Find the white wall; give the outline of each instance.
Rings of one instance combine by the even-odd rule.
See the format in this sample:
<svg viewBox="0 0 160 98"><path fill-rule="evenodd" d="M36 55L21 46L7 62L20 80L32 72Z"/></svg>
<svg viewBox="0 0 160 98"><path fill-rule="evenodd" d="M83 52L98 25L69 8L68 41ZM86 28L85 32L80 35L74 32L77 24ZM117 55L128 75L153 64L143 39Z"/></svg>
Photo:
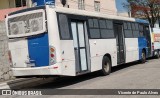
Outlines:
<svg viewBox="0 0 160 98"><path fill-rule="evenodd" d="M2 23L0 20L0 82L3 81L8 80L12 78L13 78L12 75L12 73L10 69L10 66L8 58L9 58L8 55L8 39L6 35L5 29L5 25L3 21Z"/></svg>

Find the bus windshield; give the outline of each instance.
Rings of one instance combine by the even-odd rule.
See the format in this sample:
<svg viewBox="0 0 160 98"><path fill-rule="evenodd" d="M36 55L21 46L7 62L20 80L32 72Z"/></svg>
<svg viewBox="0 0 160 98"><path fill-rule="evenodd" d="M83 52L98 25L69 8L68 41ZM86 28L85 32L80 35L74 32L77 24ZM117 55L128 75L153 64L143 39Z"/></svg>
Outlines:
<svg viewBox="0 0 160 98"><path fill-rule="evenodd" d="M44 33L46 31L45 24L45 11L43 9L40 9L36 10L20 13L13 15L11 15L6 18L7 32L9 38L20 37L24 37L28 36L35 35L42 33Z"/></svg>

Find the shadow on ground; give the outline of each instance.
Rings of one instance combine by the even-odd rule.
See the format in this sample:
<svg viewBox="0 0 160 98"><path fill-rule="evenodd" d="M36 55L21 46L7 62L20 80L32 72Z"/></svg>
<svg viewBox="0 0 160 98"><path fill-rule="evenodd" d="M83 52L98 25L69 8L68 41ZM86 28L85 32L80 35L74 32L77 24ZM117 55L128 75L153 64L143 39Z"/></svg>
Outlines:
<svg viewBox="0 0 160 98"><path fill-rule="evenodd" d="M62 77L57 79L53 81L52 82L37 86L33 87L30 88L33 89L31 88L36 89L56 89L72 85L80 82L89 80L94 78L101 77L100 73L98 72L95 72L91 73L79 76L73 77ZM129 67L136 66L141 63L139 62L131 62L133 63L123 64L112 68L112 73L110 74L111 76L113 72L114 74L115 73L122 70L128 69ZM151 62L149 61L153 59L154 58L149 58L147 62Z"/></svg>

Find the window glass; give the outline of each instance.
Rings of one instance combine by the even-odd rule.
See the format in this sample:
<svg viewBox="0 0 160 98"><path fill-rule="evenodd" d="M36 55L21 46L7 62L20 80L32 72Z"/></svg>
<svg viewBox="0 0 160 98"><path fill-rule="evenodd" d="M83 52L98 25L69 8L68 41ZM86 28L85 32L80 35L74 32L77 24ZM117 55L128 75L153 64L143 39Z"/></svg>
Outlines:
<svg viewBox="0 0 160 98"><path fill-rule="evenodd" d="M100 28L107 28L106 25L106 21L104 20L99 20Z"/></svg>
<svg viewBox="0 0 160 98"><path fill-rule="evenodd" d="M140 31L140 37L143 37L144 36L144 32L142 31Z"/></svg>
<svg viewBox="0 0 160 98"><path fill-rule="evenodd" d="M16 7L21 7L26 6L26 0L15 0L15 3Z"/></svg>
<svg viewBox="0 0 160 98"><path fill-rule="evenodd" d="M98 19L93 19L94 26L95 28L99 28Z"/></svg>
<svg viewBox="0 0 160 98"><path fill-rule="evenodd" d="M143 31L143 25L139 25L139 30L142 31Z"/></svg>
<svg viewBox="0 0 160 98"><path fill-rule="evenodd" d="M138 23L135 23L135 29L138 30L139 30Z"/></svg>
<svg viewBox="0 0 160 98"><path fill-rule="evenodd" d="M60 14L59 15L59 23L60 31L61 39L70 39L71 38L69 30L68 21L68 19L66 15Z"/></svg>
<svg viewBox="0 0 160 98"><path fill-rule="evenodd" d="M125 37L128 38L132 38L133 37L132 30L125 30Z"/></svg>
<svg viewBox="0 0 160 98"><path fill-rule="evenodd" d="M100 12L100 1L94 1L94 5L95 11Z"/></svg>
<svg viewBox="0 0 160 98"><path fill-rule="evenodd" d="M106 20L108 30L109 29L113 29L113 21L111 20Z"/></svg>
<svg viewBox="0 0 160 98"><path fill-rule="evenodd" d="M126 24L128 25L128 29L131 29L131 23L129 22Z"/></svg>
<svg viewBox="0 0 160 98"><path fill-rule="evenodd" d="M78 47L78 43L77 32L77 27L76 22L71 22L71 26L72 34L74 42L74 47L78 48L76 47Z"/></svg>
<svg viewBox="0 0 160 98"><path fill-rule="evenodd" d="M135 27L135 23L131 23L132 27L132 31L133 30L137 29Z"/></svg>
<svg viewBox="0 0 160 98"><path fill-rule="evenodd" d="M139 31L133 31L133 36L136 38L140 37L139 36Z"/></svg>
<svg viewBox="0 0 160 98"><path fill-rule="evenodd" d="M100 33L99 29L90 29L90 38L100 38Z"/></svg>
<svg viewBox="0 0 160 98"><path fill-rule="evenodd" d="M101 39L110 38L114 38L115 37L113 29L113 21L112 20L98 19L100 20L93 18L95 19L90 19L88 20L89 24L89 36L92 40L92 37L94 39L98 39L103 38Z"/></svg>
<svg viewBox="0 0 160 98"><path fill-rule="evenodd" d="M124 29L127 29L127 23L125 21L124 25Z"/></svg>
<svg viewBox="0 0 160 98"><path fill-rule="evenodd" d="M104 38L114 38L114 34L113 30L101 29L101 37Z"/></svg>
<svg viewBox="0 0 160 98"><path fill-rule="evenodd" d="M139 27L140 35L139 33L140 37L142 37L144 36L144 29L142 24L140 24Z"/></svg>
<svg viewBox="0 0 160 98"><path fill-rule="evenodd" d="M89 27L93 28L94 26L93 19L89 19L88 21L89 25Z"/></svg>
<svg viewBox="0 0 160 98"><path fill-rule="evenodd" d="M85 10L85 4L84 0L78 0L78 9L83 10Z"/></svg>

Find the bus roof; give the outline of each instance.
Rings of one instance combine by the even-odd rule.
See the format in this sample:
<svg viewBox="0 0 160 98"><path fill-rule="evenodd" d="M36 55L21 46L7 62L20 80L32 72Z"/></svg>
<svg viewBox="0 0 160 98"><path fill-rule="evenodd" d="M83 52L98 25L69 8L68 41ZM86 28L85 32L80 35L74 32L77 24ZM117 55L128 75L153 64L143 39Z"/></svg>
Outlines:
<svg viewBox="0 0 160 98"><path fill-rule="evenodd" d="M135 19L136 22L149 24L150 23L146 20L140 19L136 18L138 19Z"/></svg>
<svg viewBox="0 0 160 98"><path fill-rule="evenodd" d="M53 8L56 12L70 14L78 15L87 16L95 17L104 18L112 19L119 20L129 21L134 22L143 23L147 23L148 25L149 22L145 20L132 18L122 16L112 15L105 14L98 12L94 12L83 10L74 9L61 7L57 7ZM8 16L24 12L34 10L41 9L45 9L45 6L40 6L36 7L28 8L13 12L9 14L8 15Z"/></svg>
<svg viewBox="0 0 160 98"><path fill-rule="evenodd" d="M37 6L39 7L34 7L22 9L14 12L9 13L8 16L21 13L29 11L41 9L45 9L45 6Z"/></svg>
<svg viewBox="0 0 160 98"><path fill-rule="evenodd" d="M119 20L130 21L135 22L136 21L135 18L131 18L122 16L112 15L105 14L97 12L93 12L84 10L72 9L70 8L56 7L55 10L57 12L69 14L80 15L85 16L89 16L96 17L105 18Z"/></svg>

